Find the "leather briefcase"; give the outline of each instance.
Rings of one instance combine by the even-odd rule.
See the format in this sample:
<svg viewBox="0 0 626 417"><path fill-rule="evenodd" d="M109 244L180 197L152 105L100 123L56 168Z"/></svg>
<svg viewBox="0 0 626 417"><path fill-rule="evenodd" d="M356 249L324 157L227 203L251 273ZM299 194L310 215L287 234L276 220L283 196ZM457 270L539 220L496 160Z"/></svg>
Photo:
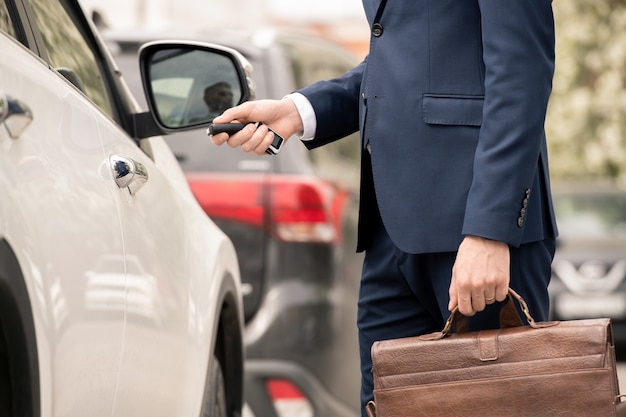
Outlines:
<svg viewBox="0 0 626 417"><path fill-rule="evenodd" d="M502 306L500 313L500 329L468 332L468 319L456 311L452 312L442 331L427 335L375 342L372 348L374 383L374 401L368 404L367 411L370 417L451 417L455 416L472 417L564 416L571 417L605 417L626 415L626 402L621 403L616 368L616 362L611 323L609 319L594 319L535 323L524 300L514 290L509 290L509 296ZM517 301L528 322L524 325L513 300Z"/></svg>

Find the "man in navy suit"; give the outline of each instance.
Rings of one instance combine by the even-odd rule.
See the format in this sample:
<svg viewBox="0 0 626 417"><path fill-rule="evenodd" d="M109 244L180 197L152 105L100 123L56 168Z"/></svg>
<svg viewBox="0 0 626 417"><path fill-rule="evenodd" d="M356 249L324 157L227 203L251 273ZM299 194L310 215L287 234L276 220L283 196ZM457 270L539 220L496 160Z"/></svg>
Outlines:
<svg viewBox="0 0 626 417"><path fill-rule="evenodd" d="M358 322L362 372L362 405L373 397L370 349L373 341L439 331L451 310L457 307L462 314L471 316L475 329L497 326L497 302L505 300L509 285L526 299L536 320L547 320L549 304L547 289L557 232L551 201L544 122L554 71L554 27L551 0L362 0L371 31L370 50L366 60L340 78L318 82L280 100L248 102L227 111L214 122L262 122L284 137L298 134L309 149L320 146L360 130L362 139L362 172L358 251L366 250L359 297ZM266 126L249 125L236 135L213 135L213 143L241 146L244 151L261 155L273 140Z"/></svg>

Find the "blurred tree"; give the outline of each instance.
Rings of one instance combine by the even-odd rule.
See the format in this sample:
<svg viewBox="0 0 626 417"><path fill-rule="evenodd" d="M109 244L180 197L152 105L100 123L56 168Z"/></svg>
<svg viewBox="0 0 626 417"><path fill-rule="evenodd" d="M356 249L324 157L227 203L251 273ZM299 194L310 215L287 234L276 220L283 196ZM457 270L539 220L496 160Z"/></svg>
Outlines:
<svg viewBox="0 0 626 417"><path fill-rule="evenodd" d="M557 60L553 94L550 102L546 126L550 151L551 170L554 179L599 178L610 178L621 183L626 183L626 30L626 0L565 0L554 2L557 36Z"/></svg>

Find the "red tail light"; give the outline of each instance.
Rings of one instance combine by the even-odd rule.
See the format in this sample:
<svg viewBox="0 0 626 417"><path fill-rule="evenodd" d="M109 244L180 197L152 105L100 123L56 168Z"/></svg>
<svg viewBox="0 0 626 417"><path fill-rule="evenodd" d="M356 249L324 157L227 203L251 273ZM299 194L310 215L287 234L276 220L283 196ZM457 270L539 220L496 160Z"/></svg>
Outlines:
<svg viewBox="0 0 626 417"><path fill-rule="evenodd" d="M313 417L313 410L312 406L306 397L295 384L288 380L282 379L271 379L266 381L266 388L269 396L279 417Z"/></svg>
<svg viewBox="0 0 626 417"><path fill-rule="evenodd" d="M194 195L203 209L210 217L238 221L260 227L264 226L265 209L262 197L262 185L260 181L244 180L240 177L218 174L188 174L187 178Z"/></svg>
<svg viewBox="0 0 626 417"><path fill-rule="evenodd" d="M237 221L264 228L268 232L285 241L330 243L339 241L343 212L348 196L347 192L340 190L331 183L304 176L201 174L189 173L188 179L193 192L205 212L212 218Z"/></svg>

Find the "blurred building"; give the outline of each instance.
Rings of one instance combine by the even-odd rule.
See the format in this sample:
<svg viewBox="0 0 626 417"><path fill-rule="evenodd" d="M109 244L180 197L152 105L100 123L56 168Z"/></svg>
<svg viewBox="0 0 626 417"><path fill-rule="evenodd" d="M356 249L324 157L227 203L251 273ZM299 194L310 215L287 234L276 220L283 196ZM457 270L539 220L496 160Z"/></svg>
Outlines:
<svg viewBox="0 0 626 417"><path fill-rule="evenodd" d="M369 33L360 0L317 0L313 2L307 1L278 0L94 0L79 0L87 14L97 14L99 22L117 28L146 28L153 29L179 27L190 29L241 29L254 30L264 27L270 26L310 31L348 47L358 56L362 57L366 55L368 47Z"/></svg>

